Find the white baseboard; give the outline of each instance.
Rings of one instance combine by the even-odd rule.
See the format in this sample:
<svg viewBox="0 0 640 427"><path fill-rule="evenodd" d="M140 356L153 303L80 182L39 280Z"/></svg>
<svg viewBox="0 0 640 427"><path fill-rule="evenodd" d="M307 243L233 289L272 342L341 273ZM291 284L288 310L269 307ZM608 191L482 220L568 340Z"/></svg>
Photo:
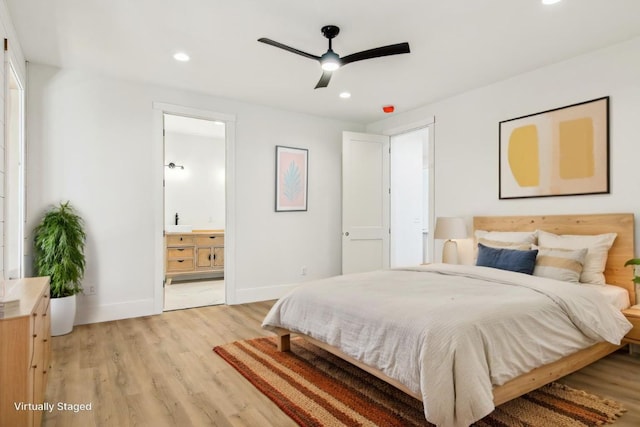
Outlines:
<svg viewBox="0 0 640 427"><path fill-rule="evenodd" d="M131 318L159 314L154 311L154 299L149 299L130 301L119 303L99 305L91 305L91 296L83 297L79 295L75 325L79 325ZM227 304L240 304L277 299L283 296L290 290L299 285L299 283L274 286L240 289L236 289L234 301L230 301L227 295Z"/></svg>
<svg viewBox="0 0 640 427"><path fill-rule="evenodd" d="M278 299L295 287L299 286L299 282L295 284L290 284L266 287L262 287L243 289L236 289L235 295L235 299L232 303L228 301L227 304L241 304L269 300Z"/></svg>
<svg viewBox="0 0 640 427"><path fill-rule="evenodd" d="M100 305L90 305L89 297L87 298L78 299L75 325L79 325L131 318L156 314L154 311L154 299L149 299L130 301L119 303Z"/></svg>

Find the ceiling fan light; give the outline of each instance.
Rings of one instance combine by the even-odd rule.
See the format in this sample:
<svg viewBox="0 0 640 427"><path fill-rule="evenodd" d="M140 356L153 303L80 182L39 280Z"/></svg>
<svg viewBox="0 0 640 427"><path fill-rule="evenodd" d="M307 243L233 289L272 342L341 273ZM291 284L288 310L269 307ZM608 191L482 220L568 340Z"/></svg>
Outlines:
<svg viewBox="0 0 640 427"><path fill-rule="evenodd" d="M333 71L337 70L340 66L340 60L338 55L331 50L322 55L321 60L320 58L321 68L325 71Z"/></svg>
<svg viewBox="0 0 640 427"><path fill-rule="evenodd" d="M340 66L338 62L336 61L329 60L322 63L322 69L326 71L333 71L337 70Z"/></svg>

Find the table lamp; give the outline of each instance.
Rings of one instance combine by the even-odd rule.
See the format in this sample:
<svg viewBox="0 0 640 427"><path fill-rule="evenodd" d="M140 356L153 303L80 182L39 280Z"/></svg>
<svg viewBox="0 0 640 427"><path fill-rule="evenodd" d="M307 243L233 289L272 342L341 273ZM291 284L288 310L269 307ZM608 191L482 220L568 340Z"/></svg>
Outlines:
<svg viewBox="0 0 640 427"><path fill-rule="evenodd" d="M443 247L442 263L458 264L458 260L457 243L451 239L462 239L467 238L467 228L463 218L453 217L438 217L436 220L436 224L434 238L446 240Z"/></svg>

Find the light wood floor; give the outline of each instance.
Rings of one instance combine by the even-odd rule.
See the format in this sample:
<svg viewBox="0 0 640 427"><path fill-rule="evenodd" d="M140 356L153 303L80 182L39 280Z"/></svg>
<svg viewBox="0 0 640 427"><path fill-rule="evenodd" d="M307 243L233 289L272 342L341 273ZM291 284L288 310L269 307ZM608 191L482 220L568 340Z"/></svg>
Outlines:
<svg viewBox="0 0 640 427"><path fill-rule="evenodd" d="M70 335L52 338L52 362L46 399L50 403L92 403L91 411L72 412L55 410L45 415L43 425L64 427L113 426L266 426L286 427L297 425L211 350L214 345L270 334L260 328L260 323L273 302L264 302L235 306L216 306L169 312L156 316L79 326ZM616 423L616 427L640 425L640 357L620 351L564 379L568 385L623 402L629 411Z"/></svg>
<svg viewBox="0 0 640 427"><path fill-rule="evenodd" d="M172 281L170 285L165 285L164 292L164 306L163 311L170 311L174 310L224 304L225 302L225 284L224 279L206 279L186 281Z"/></svg>

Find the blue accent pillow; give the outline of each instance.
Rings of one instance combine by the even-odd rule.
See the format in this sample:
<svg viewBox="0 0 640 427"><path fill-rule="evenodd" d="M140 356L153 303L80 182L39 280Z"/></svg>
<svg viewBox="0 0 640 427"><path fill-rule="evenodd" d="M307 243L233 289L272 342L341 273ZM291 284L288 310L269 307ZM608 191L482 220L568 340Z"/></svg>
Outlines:
<svg viewBox="0 0 640 427"><path fill-rule="evenodd" d="M478 255L476 265L489 267L517 272L532 275L535 265L538 250L517 250L501 248L492 248L479 243L478 246Z"/></svg>

